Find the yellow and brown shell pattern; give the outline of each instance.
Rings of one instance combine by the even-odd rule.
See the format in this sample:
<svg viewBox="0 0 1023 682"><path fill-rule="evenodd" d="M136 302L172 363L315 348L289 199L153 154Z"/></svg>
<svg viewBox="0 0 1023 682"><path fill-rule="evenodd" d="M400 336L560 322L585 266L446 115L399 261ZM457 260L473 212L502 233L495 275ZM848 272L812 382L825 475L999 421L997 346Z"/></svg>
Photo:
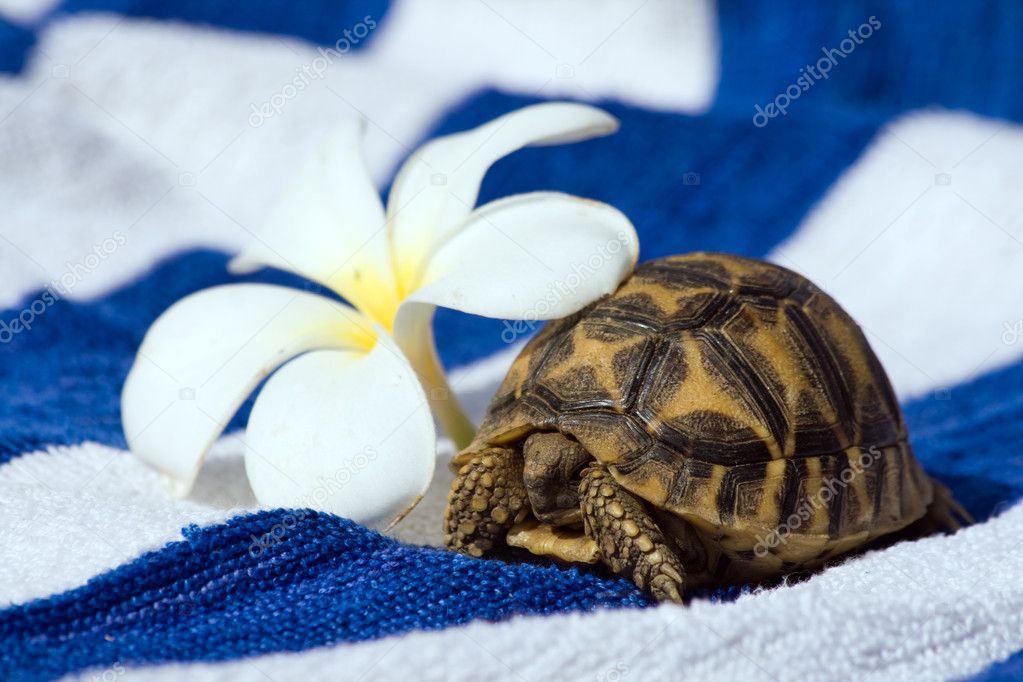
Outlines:
<svg viewBox="0 0 1023 682"><path fill-rule="evenodd" d="M701 539L706 566L693 583L747 580L814 565L923 517L932 496L931 483L911 451L901 411L885 374L861 330L830 296L800 275L776 265L726 254L694 253L646 262L615 292L577 314L547 325L519 355L494 399L475 441L454 462L455 466L486 445L512 445L535 431L558 431L577 439L625 488L658 509L685 520Z"/></svg>

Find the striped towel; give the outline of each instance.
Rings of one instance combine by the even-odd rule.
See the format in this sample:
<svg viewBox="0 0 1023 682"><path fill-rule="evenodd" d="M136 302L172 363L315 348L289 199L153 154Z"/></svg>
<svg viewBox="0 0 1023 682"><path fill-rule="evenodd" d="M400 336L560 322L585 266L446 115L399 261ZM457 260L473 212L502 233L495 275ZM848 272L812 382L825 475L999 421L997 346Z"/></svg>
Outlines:
<svg viewBox="0 0 1023 682"><path fill-rule="evenodd" d="M1023 667L1023 448L1023 8L1012 0L814 3L609 0L306 1L0 0L0 643L0 679L168 680L501 679L643 680L648 679L1018 679ZM522 105L555 98L595 102L622 120L619 134L579 144L522 150L492 167L479 201L540 188L559 190L611 203L634 220L645 259L704 248L770 259L813 278L860 322L903 402L914 448L928 472L949 486L980 523L953 536L928 538L855 557L801 582L698 593L688 607L655 606L630 583L576 570L468 559L439 549L442 504L451 478L442 465L424 502L387 536L312 510L260 509L245 479L240 437L249 402L216 446L189 498L169 500L155 472L127 453L119 416L119 391L145 330L169 304L198 289L238 280L312 286L277 272L233 278L224 268L321 136L346 117L365 116L370 170L383 191L401 160L427 137L469 128ZM435 320L438 346L455 388L478 420L521 343L503 322L442 311Z"/></svg>

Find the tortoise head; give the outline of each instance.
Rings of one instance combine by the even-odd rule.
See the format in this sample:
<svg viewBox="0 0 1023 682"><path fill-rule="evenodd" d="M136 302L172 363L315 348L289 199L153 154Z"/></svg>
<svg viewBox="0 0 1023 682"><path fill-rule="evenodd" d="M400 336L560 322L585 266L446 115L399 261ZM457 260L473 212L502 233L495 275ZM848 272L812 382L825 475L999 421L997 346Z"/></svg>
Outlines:
<svg viewBox="0 0 1023 682"><path fill-rule="evenodd" d="M593 459L589 452L579 443L557 432L553 433L535 433L523 442L524 462L523 480L535 516L538 520L555 525L567 525L580 521L579 493L578 489L581 479L581 472Z"/></svg>

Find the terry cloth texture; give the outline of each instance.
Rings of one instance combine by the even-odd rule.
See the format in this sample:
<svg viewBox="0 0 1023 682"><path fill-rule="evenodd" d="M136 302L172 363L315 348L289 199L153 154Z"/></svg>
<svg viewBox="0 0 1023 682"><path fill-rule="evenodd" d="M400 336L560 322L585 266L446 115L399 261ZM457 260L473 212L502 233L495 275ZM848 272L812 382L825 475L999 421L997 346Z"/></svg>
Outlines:
<svg viewBox="0 0 1023 682"><path fill-rule="evenodd" d="M649 0L526 3L503 0L368 2L214 2L0 0L0 524L0 679L458 679L1016 679L1023 675L1023 513L1017 503L1023 493L1023 170L1023 10L1015 2L776 3ZM384 192L402 158L428 137L471 127L524 104L562 98L596 102L622 120L619 134L581 144L523 150L497 163L485 179L479 201L539 188L565 191L612 203L636 223L644 259L703 248L768 258L812 277L851 312L880 356L904 405L914 448L928 472L951 487L980 523L962 532L868 552L796 583L697 594L689 607L653 606L629 583L600 573L468 559L435 549L449 474L442 465L425 501L387 538L328 514L259 508L245 480L239 440L251 401L240 410L186 500L168 500L155 473L125 452L118 407L120 387L145 330L167 306L190 292L233 280L313 285L276 272L233 278L224 267L319 138L348 116L365 116L370 170ZM457 391L477 418L526 335L509 337L505 323L441 311L436 320L438 345ZM286 87L330 47L341 55L299 89ZM57 301L43 298L54 280L71 291Z"/></svg>
<svg viewBox="0 0 1023 682"><path fill-rule="evenodd" d="M268 652L300 650L341 641L357 641L415 629L436 629L478 620L499 620L513 615L569 612L604 607L636 607L647 603L634 585L623 580L606 580L580 571L538 567L514 567L498 562L479 562L438 549L415 549L370 532L346 520L309 511L279 511L257 513L203 530L193 525L184 531L185 538L59 596L6 610L0 621L0 641L18 645L0 655L0 666L7 670L33 669L40 674L56 675L117 660L172 661L199 651L202 660L220 660Z"/></svg>

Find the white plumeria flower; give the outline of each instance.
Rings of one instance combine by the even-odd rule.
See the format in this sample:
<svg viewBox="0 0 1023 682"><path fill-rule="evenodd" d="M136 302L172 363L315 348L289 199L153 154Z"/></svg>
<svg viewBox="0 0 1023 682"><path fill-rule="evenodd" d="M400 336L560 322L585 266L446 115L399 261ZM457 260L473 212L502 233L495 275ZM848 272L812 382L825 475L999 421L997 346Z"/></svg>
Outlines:
<svg viewBox="0 0 1023 682"><path fill-rule="evenodd" d="M335 291L348 305L314 293L273 285L241 283L216 287L190 295L169 308L149 329L122 391L122 422L132 451L170 477L177 495L188 494L206 453L247 396L278 366L257 397L247 424L245 467L258 502L268 506L313 507L378 527L401 516L421 497L433 475L436 441L430 405L454 442L464 446L474 431L449 390L435 350L431 326L435 305L502 319L552 319L570 314L613 290L635 265L639 243L629 219L608 205L557 193L539 192L507 197L473 210L483 176L493 162L522 146L576 141L614 132L618 121L601 110L581 104L553 103L526 107L470 131L439 138L424 145L403 165L392 187L386 212L365 168L360 149L361 126L352 125L327 140L281 198L259 236L229 266L236 273L270 266L291 271Z"/></svg>

